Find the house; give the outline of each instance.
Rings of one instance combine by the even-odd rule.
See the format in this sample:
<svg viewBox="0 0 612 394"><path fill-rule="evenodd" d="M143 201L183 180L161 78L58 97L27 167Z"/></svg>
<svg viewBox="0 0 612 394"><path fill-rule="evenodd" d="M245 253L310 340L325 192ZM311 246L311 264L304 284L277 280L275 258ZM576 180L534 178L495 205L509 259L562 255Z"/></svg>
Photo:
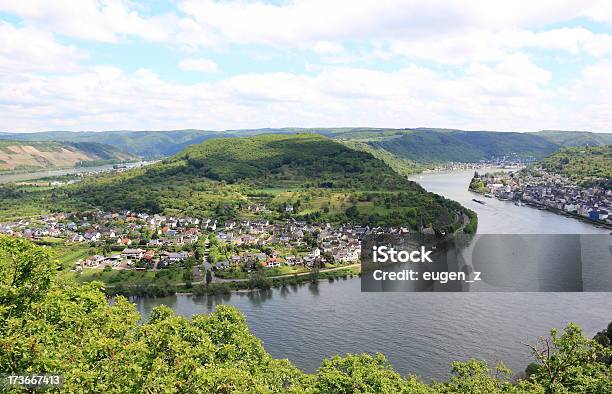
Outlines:
<svg viewBox="0 0 612 394"><path fill-rule="evenodd" d="M85 240L94 242L99 240L101 236L101 233L97 231L89 231L91 232L86 232L83 237L84 237Z"/></svg>
<svg viewBox="0 0 612 394"><path fill-rule="evenodd" d="M129 249L127 248L122 251L121 256L124 258L129 259L133 259L137 260L142 259L145 251L139 248L137 249Z"/></svg>
<svg viewBox="0 0 612 394"><path fill-rule="evenodd" d="M130 239L126 237L120 237L117 239L117 243L118 245L127 246L131 245L132 243L131 239Z"/></svg>
<svg viewBox="0 0 612 394"><path fill-rule="evenodd" d="M224 260L225 261L217 261L215 264L215 268L218 269L224 269L229 268L229 262Z"/></svg>
<svg viewBox="0 0 612 394"><path fill-rule="evenodd" d="M267 260L263 262L262 261L262 266L266 268L273 268L280 267L280 261L276 258L271 258Z"/></svg>
<svg viewBox="0 0 612 394"><path fill-rule="evenodd" d="M189 257L189 253L185 251L184 251L176 253L174 252L163 252L161 255L163 260L167 262L176 262L181 261Z"/></svg>
<svg viewBox="0 0 612 394"><path fill-rule="evenodd" d="M150 261L154 258L155 254L155 251L153 250L148 250L143 254L142 259L149 261Z"/></svg>
<svg viewBox="0 0 612 394"><path fill-rule="evenodd" d="M109 264L113 267L116 267L120 265L121 261L121 256L118 254L117 254L105 258L102 262L108 264Z"/></svg>
<svg viewBox="0 0 612 394"><path fill-rule="evenodd" d="M104 256L98 255L94 255L84 259L80 262L81 266L92 267L96 267L102 262L105 260Z"/></svg>
<svg viewBox="0 0 612 394"><path fill-rule="evenodd" d="M74 234L69 238L69 242L76 243L82 242L85 240L83 236L79 234Z"/></svg>

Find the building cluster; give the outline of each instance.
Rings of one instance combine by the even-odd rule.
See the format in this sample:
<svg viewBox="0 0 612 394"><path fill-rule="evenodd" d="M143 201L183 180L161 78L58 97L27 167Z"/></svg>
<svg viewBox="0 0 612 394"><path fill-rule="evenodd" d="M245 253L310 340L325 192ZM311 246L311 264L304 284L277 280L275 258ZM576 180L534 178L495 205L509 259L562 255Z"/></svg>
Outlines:
<svg viewBox="0 0 612 394"><path fill-rule="evenodd" d="M200 236L200 219L189 217L174 217L126 211L118 212L93 211L79 214L55 213L42 216L38 218L0 224L0 233L33 240L42 240L46 238L61 239L68 244L85 244L104 247L110 251L109 256L95 255L78 261L78 267L89 267L110 266L114 268L127 268L144 269L156 266L163 267L185 259L190 256L188 252L182 251L198 241Z"/></svg>
<svg viewBox="0 0 612 394"><path fill-rule="evenodd" d="M484 169L494 167L498 168L511 169L520 168L537 160L533 157L525 158L521 157L515 154L510 154L504 156L494 157L476 162L450 162L439 164L431 170L424 172L451 171L479 169Z"/></svg>
<svg viewBox="0 0 612 394"><path fill-rule="evenodd" d="M399 233L409 232L407 228L375 228L347 225L336 227L329 224L309 223L292 219L281 222L272 222L263 219L251 220L233 220L222 222L214 219L187 217L175 217L126 211L118 212L106 212L97 210L83 213L55 213L16 222L0 223L0 233L35 240L44 240L97 247L102 253L81 259L78 263L76 269L105 267L140 270L165 268L194 256L194 244L200 240L203 233L214 234L220 246L229 246L231 252L214 262L218 270L236 266L252 270L258 265L267 268L285 266L321 266L328 263L343 264L359 262L361 250L361 239L368 234Z"/></svg>
<svg viewBox="0 0 612 394"><path fill-rule="evenodd" d="M612 190L607 190L601 186L581 187L571 182L566 178L560 175L547 172L539 172L537 176L527 173L504 173L488 174L480 176L493 196L503 200L512 200L581 216L587 219L599 221L612 224Z"/></svg>
<svg viewBox="0 0 612 394"><path fill-rule="evenodd" d="M372 229L356 226L342 226L336 229L329 224L311 224L301 221L290 220L283 223L272 223L266 220L242 221L229 221L220 226L215 226L217 240L222 245L231 245L240 252L232 254L227 260L216 261L216 268L221 269L232 267L241 267L252 270L259 263L265 268L274 268L283 265L293 266L302 265L311 267L328 263L345 264L359 261L361 250L361 238L368 233L375 231L383 231L383 228ZM273 252L267 254L257 251L267 248Z"/></svg>

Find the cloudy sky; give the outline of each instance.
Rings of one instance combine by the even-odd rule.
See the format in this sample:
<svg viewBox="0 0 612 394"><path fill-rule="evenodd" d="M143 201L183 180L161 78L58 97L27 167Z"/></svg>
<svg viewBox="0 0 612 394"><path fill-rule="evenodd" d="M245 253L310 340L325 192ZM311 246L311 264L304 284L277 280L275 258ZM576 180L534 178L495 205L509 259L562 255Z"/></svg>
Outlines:
<svg viewBox="0 0 612 394"><path fill-rule="evenodd" d="M157 0L0 0L0 131L147 129L224 129L295 126L309 127L342 126L415 127L421 126L518 131L549 129L612 131L612 0L456 0L323 0L265 1Z"/></svg>

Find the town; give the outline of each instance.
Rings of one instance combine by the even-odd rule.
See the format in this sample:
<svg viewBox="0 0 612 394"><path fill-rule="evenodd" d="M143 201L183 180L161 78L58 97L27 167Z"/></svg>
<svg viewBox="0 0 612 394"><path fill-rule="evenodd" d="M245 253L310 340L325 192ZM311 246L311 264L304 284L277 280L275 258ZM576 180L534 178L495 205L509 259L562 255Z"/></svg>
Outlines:
<svg viewBox="0 0 612 394"><path fill-rule="evenodd" d="M200 266L204 263L221 278L241 278L253 271L274 269L279 273L288 274L306 271L313 268L334 267L358 263L360 256L361 238L367 234L387 232L408 232L407 228L372 228L344 225L334 227L330 224L310 223L291 219L280 223L273 223L268 220L231 220L223 222L208 218L176 217L127 211L117 212L96 211L74 213L54 213L30 219L0 224L0 233L33 240L43 244L57 244L82 246L84 252L96 251L77 260L69 268L76 272L88 269L155 271L173 266L184 267Z"/></svg>
<svg viewBox="0 0 612 394"><path fill-rule="evenodd" d="M481 193L486 197L495 197L501 200L512 200L517 205L526 204L542 209L547 209L559 213L574 216L608 226L612 224L612 190L596 183L586 187L575 184L562 175L540 170L534 171L502 171L483 174L475 173L470 186L470 190Z"/></svg>

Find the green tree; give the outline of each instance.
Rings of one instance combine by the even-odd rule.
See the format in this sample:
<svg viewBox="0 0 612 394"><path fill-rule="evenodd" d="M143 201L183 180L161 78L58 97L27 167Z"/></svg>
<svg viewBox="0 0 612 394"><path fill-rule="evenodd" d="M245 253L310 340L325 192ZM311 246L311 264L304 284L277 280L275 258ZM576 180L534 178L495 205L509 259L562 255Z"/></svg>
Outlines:
<svg viewBox="0 0 612 394"><path fill-rule="evenodd" d="M321 393L411 393L429 393L428 387L414 378L404 380L392 367L384 356L379 354L373 356L368 354L356 355L349 354L345 357L336 356L332 358L324 360L314 379L314 392Z"/></svg>
<svg viewBox="0 0 612 394"><path fill-rule="evenodd" d="M29 308L31 303L40 299L50 287L53 274L57 267L57 262L51 260L50 254L44 249L22 239L0 236L0 307L7 316L24 313Z"/></svg>
<svg viewBox="0 0 612 394"><path fill-rule="evenodd" d="M569 323L562 335L555 329L551 330L550 338L541 337L535 345L528 345L539 367L531 377L543 386L546 393L607 393L612 392L612 367L599 361L612 355L610 348L605 348L594 340L585 338L581 328L575 324Z"/></svg>

